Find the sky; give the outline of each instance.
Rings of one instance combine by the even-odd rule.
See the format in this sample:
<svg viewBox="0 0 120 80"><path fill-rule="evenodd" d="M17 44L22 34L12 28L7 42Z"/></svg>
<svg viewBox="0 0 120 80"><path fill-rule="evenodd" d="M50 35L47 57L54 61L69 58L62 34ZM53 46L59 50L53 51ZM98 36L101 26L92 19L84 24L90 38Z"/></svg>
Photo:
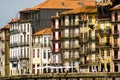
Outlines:
<svg viewBox="0 0 120 80"><path fill-rule="evenodd" d="M23 9L32 7L38 4L39 4L45 0L0 0L0 28L4 27L8 22L10 22L11 19L15 17L18 17L19 13L19 11L23 10Z"/></svg>

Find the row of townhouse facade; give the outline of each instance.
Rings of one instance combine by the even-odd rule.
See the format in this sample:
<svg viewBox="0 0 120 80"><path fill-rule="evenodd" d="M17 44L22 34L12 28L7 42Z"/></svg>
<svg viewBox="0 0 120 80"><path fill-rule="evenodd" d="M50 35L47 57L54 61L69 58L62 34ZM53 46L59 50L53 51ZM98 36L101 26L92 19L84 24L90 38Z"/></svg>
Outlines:
<svg viewBox="0 0 120 80"><path fill-rule="evenodd" d="M87 72L120 72L120 63L119 44L120 46L119 39L119 34L120 36L119 29L119 5L112 7L110 7L114 5L114 0L112 5L110 0L103 0L97 5L87 6L87 0L84 4L84 2L80 3L79 0L75 1L76 4L72 5L69 5L69 7L65 7L65 6L69 0L66 0L62 2L59 0L59 2L56 0L61 6L57 6L55 9L49 5L47 4L54 2L54 0L46 0L48 1L43 4L45 5L41 4L36 6L32 8L28 8L22 11L20 11L20 19L16 18L13 18L10 22L10 29L7 28L8 32L9 33L5 33L0 32L1 37L0 44L2 44L5 46L1 46L0 61L1 62L0 67L0 72L2 76L9 75L33 74L46 73L54 72L55 73L60 72L58 73L68 72L72 73ZM50 19L50 16L52 16L51 20L51 26L49 25L48 16ZM44 12L47 13L46 10L50 12L52 14L45 14L44 16ZM6 39L2 40L2 33L3 35L4 33L4 38L8 38L8 40ZM2 47L7 48L3 51ZM53 16L56 12L59 12L54 16ZM1 29L1 31L3 30L7 30L5 29ZM45 25L45 20L46 22L47 25ZM70 11L66 11L66 10L70 10ZM81 6L78 8L76 7ZM88 3L90 3L89 0ZM49 26L51 27L46 27ZM43 27L42 29L40 28Z"/></svg>
<svg viewBox="0 0 120 80"><path fill-rule="evenodd" d="M31 8L27 8L23 10L20 11L20 19L13 18L9 24L10 24L10 75L30 74L44 73L48 73L51 72L51 69L47 68L50 66L50 62L54 61L55 60L59 58L54 59L51 54L50 44L50 36L51 32L49 28L44 28L50 26L51 23L50 18L51 16L55 15L56 12L61 12L73 9L79 7L81 2L86 4L87 6L90 2L90 5L94 5L95 3L95 1L94 0L90 1L85 1L77 0L79 1L65 0L47 0L42 3L38 5ZM60 55L56 56L58 57L62 56ZM53 3L54 5L54 6L52 5ZM75 4L72 4L73 3Z"/></svg>
<svg viewBox="0 0 120 80"><path fill-rule="evenodd" d="M44 71L42 67L48 66L49 65L50 53L50 36L51 30L50 28L46 28L39 31L33 34L32 33L32 28L30 22L25 22L27 23L23 22L25 23L20 22L20 20L16 18L14 18L10 23L11 27L10 28L10 75L14 75L27 74L36 74L48 72L47 71L45 67Z"/></svg>
<svg viewBox="0 0 120 80"><path fill-rule="evenodd" d="M120 64L119 45L120 47L119 38L119 34L120 36L119 29L119 11L120 9L118 4L110 9L110 5L102 4L102 2L96 6L87 6L83 5L82 7L62 13L58 15L52 17L52 53L56 56L52 56L56 59L58 54L62 56L57 58L61 59L60 60L60 62L55 61L50 65L54 64L54 66L65 66L63 67L70 66L67 68L62 70L57 69L57 71L62 72L60 71L66 72L64 71L73 72L120 72ZM108 4L111 4L111 2L108 2ZM101 6L101 4L104 5L106 6Z"/></svg>

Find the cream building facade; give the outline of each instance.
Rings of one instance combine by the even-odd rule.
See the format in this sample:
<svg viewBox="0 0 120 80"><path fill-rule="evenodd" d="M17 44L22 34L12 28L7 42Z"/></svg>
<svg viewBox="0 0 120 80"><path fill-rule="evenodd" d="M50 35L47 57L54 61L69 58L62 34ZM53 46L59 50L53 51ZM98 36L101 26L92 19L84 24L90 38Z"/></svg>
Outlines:
<svg viewBox="0 0 120 80"><path fill-rule="evenodd" d="M51 54L50 42L51 28L46 28L42 29L39 31L33 34L33 47L32 51L33 49L32 54L32 73L34 74L45 73L49 73L51 70L46 67L49 66L50 66L50 62Z"/></svg>

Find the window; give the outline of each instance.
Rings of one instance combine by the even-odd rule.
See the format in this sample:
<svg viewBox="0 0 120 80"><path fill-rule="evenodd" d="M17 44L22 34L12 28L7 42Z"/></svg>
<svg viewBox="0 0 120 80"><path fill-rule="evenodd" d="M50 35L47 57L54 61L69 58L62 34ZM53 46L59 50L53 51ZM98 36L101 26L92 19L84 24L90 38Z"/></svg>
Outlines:
<svg viewBox="0 0 120 80"><path fill-rule="evenodd" d="M46 73L47 72L45 67L43 70L43 73ZM43 64L43 67L47 65L45 64Z"/></svg>
<svg viewBox="0 0 120 80"><path fill-rule="evenodd" d="M118 31L118 25L116 23L114 26L114 31Z"/></svg>
<svg viewBox="0 0 120 80"><path fill-rule="evenodd" d="M46 50L44 50L43 53L44 59L46 59Z"/></svg>
<svg viewBox="0 0 120 80"><path fill-rule="evenodd" d="M95 17L95 22L96 24L98 19L96 15Z"/></svg>
<svg viewBox="0 0 120 80"><path fill-rule="evenodd" d="M115 37L114 42L114 46L117 46L117 39Z"/></svg>
<svg viewBox="0 0 120 80"><path fill-rule="evenodd" d="M48 50L48 59L50 59L50 50Z"/></svg>
<svg viewBox="0 0 120 80"><path fill-rule="evenodd" d="M114 59L118 59L118 51L116 49L114 52Z"/></svg>
<svg viewBox="0 0 120 80"><path fill-rule="evenodd" d="M38 63L37 65L37 74L39 74L39 67L40 67Z"/></svg>
<svg viewBox="0 0 120 80"><path fill-rule="evenodd" d="M89 23L92 23L92 18L93 17L89 16Z"/></svg>
<svg viewBox="0 0 120 80"><path fill-rule="evenodd" d="M28 33L29 31L29 27L30 27L28 23L27 29L28 27Z"/></svg>
<svg viewBox="0 0 120 80"><path fill-rule="evenodd" d="M40 55L39 50L39 49L37 49L37 56L39 59L39 53Z"/></svg>
<svg viewBox="0 0 120 80"><path fill-rule="evenodd" d="M35 58L35 49L33 49L33 58Z"/></svg>
<svg viewBox="0 0 120 80"><path fill-rule="evenodd" d="M118 12L115 12L115 21L118 21Z"/></svg>
<svg viewBox="0 0 120 80"><path fill-rule="evenodd" d="M21 44L22 42L22 35L20 41L21 39Z"/></svg>
<svg viewBox="0 0 120 80"><path fill-rule="evenodd" d="M24 48L24 57L26 57L26 48Z"/></svg>
<svg viewBox="0 0 120 80"><path fill-rule="evenodd" d="M24 32L26 32L26 24L24 24Z"/></svg>
<svg viewBox="0 0 120 80"><path fill-rule="evenodd" d="M23 52L22 54L22 48L21 51L21 58L22 56Z"/></svg>
<svg viewBox="0 0 120 80"><path fill-rule="evenodd" d="M45 36L44 41L44 47L46 47L47 41Z"/></svg>
<svg viewBox="0 0 120 80"><path fill-rule="evenodd" d="M35 73L35 64L33 64L32 67L32 73Z"/></svg>
<svg viewBox="0 0 120 80"><path fill-rule="evenodd" d="M104 58L104 50L101 50L101 57Z"/></svg>
<svg viewBox="0 0 120 80"><path fill-rule="evenodd" d="M107 50L107 56L110 56L110 50Z"/></svg>
<svg viewBox="0 0 120 80"><path fill-rule="evenodd" d="M27 55L29 58L29 48L27 48Z"/></svg>
<svg viewBox="0 0 120 80"><path fill-rule="evenodd" d="M116 63L114 63L114 72L118 72L118 64Z"/></svg>
<svg viewBox="0 0 120 80"><path fill-rule="evenodd" d="M29 35L27 35L27 43L29 43Z"/></svg>
<svg viewBox="0 0 120 80"><path fill-rule="evenodd" d="M38 37L38 45L40 42L40 37Z"/></svg>

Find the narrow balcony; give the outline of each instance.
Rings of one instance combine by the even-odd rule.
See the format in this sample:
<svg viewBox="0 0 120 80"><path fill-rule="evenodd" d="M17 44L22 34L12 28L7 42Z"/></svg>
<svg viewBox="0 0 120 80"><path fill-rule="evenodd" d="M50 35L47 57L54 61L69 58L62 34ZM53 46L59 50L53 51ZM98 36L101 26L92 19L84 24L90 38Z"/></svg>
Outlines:
<svg viewBox="0 0 120 80"><path fill-rule="evenodd" d="M29 42L22 42L18 44L21 46L29 46Z"/></svg>
<svg viewBox="0 0 120 80"><path fill-rule="evenodd" d="M40 42L36 42L32 44L34 47L38 47L41 46Z"/></svg>
<svg viewBox="0 0 120 80"><path fill-rule="evenodd" d="M119 31L117 30L116 29L113 33L113 37L116 38L120 37L119 36Z"/></svg>
<svg viewBox="0 0 120 80"><path fill-rule="evenodd" d="M97 65L95 66L99 65L99 62L101 62L97 59L92 59L94 60L89 60L88 63L88 65Z"/></svg>
<svg viewBox="0 0 120 80"><path fill-rule="evenodd" d="M68 27L78 27L79 26L79 22L69 22L65 23L67 22L62 22L61 25L61 27L65 28Z"/></svg>
<svg viewBox="0 0 120 80"><path fill-rule="evenodd" d="M50 44L41 44L42 49L44 47L50 47Z"/></svg>
<svg viewBox="0 0 120 80"><path fill-rule="evenodd" d="M71 44L70 49L75 50L79 50L80 47L79 44Z"/></svg>
<svg viewBox="0 0 120 80"><path fill-rule="evenodd" d="M101 36L106 35L110 35L111 33L111 29L98 29L98 31Z"/></svg>
<svg viewBox="0 0 120 80"><path fill-rule="evenodd" d="M114 50L119 50L119 48L118 44L114 44L113 47Z"/></svg>
<svg viewBox="0 0 120 80"><path fill-rule="evenodd" d="M26 34L26 31L25 30L21 30L21 33Z"/></svg>
<svg viewBox="0 0 120 80"><path fill-rule="evenodd" d="M98 42L99 41L98 36L89 36L89 41L94 41Z"/></svg>
<svg viewBox="0 0 120 80"><path fill-rule="evenodd" d="M19 56L20 60L29 60L29 56L20 56L20 58Z"/></svg>
<svg viewBox="0 0 120 80"><path fill-rule="evenodd" d="M110 42L105 42L107 43L100 43L98 44L98 48L111 48L111 46L112 46Z"/></svg>
<svg viewBox="0 0 120 80"><path fill-rule="evenodd" d="M16 57L12 57L14 58L10 58L10 62L18 62L20 60Z"/></svg>
<svg viewBox="0 0 120 80"><path fill-rule="evenodd" d="M10 44L10 48L17 47L20 45L17 43L12 43L14 44Z"/></svg>
<svg viewBox="0 0 120 80"><path fill-rule="evenodd" d="M100 51L96 48L87 48L87 53L90 54L96 53L96 54Z"/></svg>
<svg viewBox="0 0 120 80"><path fill-rule="evenodd" d="M87 67L88 66L88 62L86 62L80 61L79 66L82 67Z"/></svg>
<svg viewBox="0 0 120 80"><path fill-rule="evenodd" d="M63 47L62 45L61 50L70 50L71 49L69 44L63 44Z"/></svg>
<svg viewBox="0 0 120 80"><path fill-rule="evenodd" d="M10 30L10 35L19 33L21 32L17 29L13 30Z"/></svg>

